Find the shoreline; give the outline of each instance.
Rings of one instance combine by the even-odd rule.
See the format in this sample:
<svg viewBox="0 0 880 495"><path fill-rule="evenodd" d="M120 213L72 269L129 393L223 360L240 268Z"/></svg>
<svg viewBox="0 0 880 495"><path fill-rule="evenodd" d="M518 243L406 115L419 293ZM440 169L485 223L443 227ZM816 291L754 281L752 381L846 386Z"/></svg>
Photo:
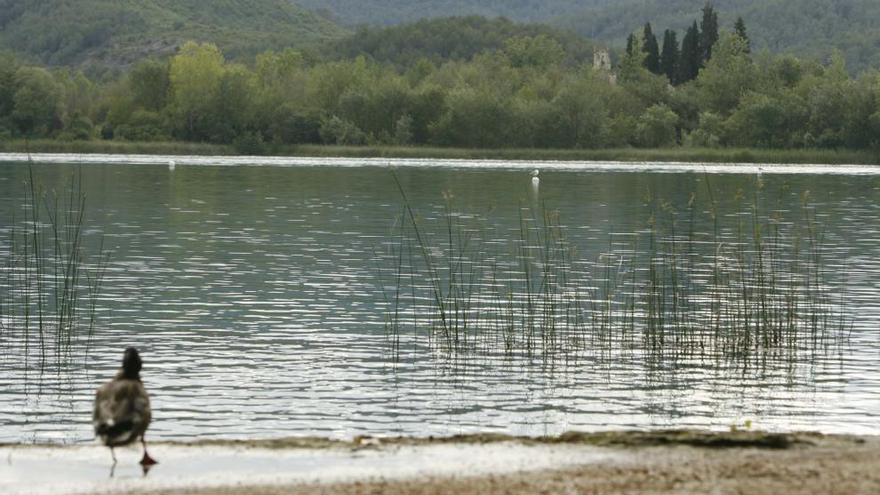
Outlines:
<svg viewBox="0 0 880 495"><path fill-rule="evenodd" d="M679 161L657 162L526 160L469 159L451 158L397 158L353 157L222 155L99 154L91 153L14 153L0 152L0 163L20 163L82 165L146 165L167 167L170 171L183 169L187 167L227 167L234 166L279 167L387 168L430 168L462 170L484 170L529 171L534 169L557 172L676 173L765 175L783 175L804 174L821 175L880 176L880 166L851 164L762 164L740 163L684 162Z"/></svg>
<svg viewBox="0 0 880 495"><path fill-rule="evenodd" d="M151 442L150 452L160 463L144 477L137 464L140 448L116 449L119 460L113 479L106 476L111 468L108 449L98 445L53 446L37 445L1 445L0 488L2 492L71 495L82 493L131 493L180 495L299 494L331 493L336 494L384 493L389 495L458 494L602 493L653 494L743 493L872 494L880 492L880 436L825 435L817 433L773 433L754 431L655 430L584 433L574 432L547 438L517 437L495 434L453 436L438 438L389 437L359 437L346 441L317 438L297 438L258 440L213 440L189 442Z"/></svg>
<svg viewBox="0 0 880 495"><path fill-rule="evenodd" d="M637 163L644 162L779 164L868 165L880 165L880 152L869 150L771 149L747 148L670 148L650 149L632 148L610 149L475 149L432 147L378 146L345 146L304 144L300 145L266 146L266 152L255 156L267 158L348 158L411 159L534 161L587 161ZM31 153L167 155L186 156L243 156L233 146L203 143L171 142L75 141L40 140L27 142L22 140L0 141L0 153Z"/></svg>

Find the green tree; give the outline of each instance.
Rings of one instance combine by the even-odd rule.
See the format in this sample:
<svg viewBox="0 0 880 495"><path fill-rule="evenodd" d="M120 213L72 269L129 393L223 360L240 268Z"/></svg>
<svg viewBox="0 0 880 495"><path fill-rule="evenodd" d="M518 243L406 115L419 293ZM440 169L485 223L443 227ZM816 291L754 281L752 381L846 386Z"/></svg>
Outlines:
<svg viewBox="0 0 880 495"><path fill-rule="evenodd" d="M702 20L700 24L700 47L703 67L712 57L714 45L719 39L719 27L717 14L712 6L711 2L707 2L702 10Z"/></svg>
<svg viewBox="0 0 880 495"><path fill-rule="evenodd" d="M640 40L636 38L636 43L633 55L624 56L620 64L619 77L620 86L627 94L626 108L621 110L632 115L639 115L644 109L657 103L665 102L668 97L668 82L665 76L656 75L647 70L644 65L645 52L641 50Z"/></svg>
<svg viewBox="0 0 880 495"><path fill-rule="evenodd" d="M813 145L824 148L833 148L842 147L846 141L846 127L850 115L858 112L853 97L856 93L853 82L847 74L845 61L841 53L835 53L829 65L823 68L821 73L805 78L795 90L801 97L802 104L808 110L808 116L805 120Z"/></svg>
<svg viewBox="0 0 880 495"><path fill-rule="evenodd" d="M664 104L659 104L649 107L638 119L636 128L637 140L640 145L646 147L661 147L674 145L676 141L676 127L678 120L678 116L669 107Z"/></svg>
<svg viewBox="0 0 880 495"><path fill-rule="evenodd" d="M682 41L676 79L679 84L688 82L696 78L702 65L702 53L700 49L700 36L696 21L689 27Z"/></svg>
<svg viewBox="0 0 880 495"><path fill-rule="evenodd" d="M14 107L14 97L18 87L18 83L16 75L20 65L13 55L6 53L0 53L0 130L8 124L4 124L8 119L12 112Z"/></svg>
<svg viewBox="0 0 880 495"><path fill-rule="evenodd" d="M309 71L309 75L306 80L305 98L312 109L332 114L337 113L340 99L350 88L364 87L368 79L371 68L364 57L358 57L351 60L318 64Z"/></svg>
<svg viewBox="0 0 880 495"><path fill-rule="evenodd" d="M736 35L737 35L745 41L746 49L746 53L751 53L751 44L750 39L747 33L746 27L742 17L738 17L734 25L734 31Z"/></svg>
<svg viewBox="0 0 880 495"><path fill-rule="evenodd" d="M133 103L140 108L153 112L158 112L167 106L171 83L169 75L169 63L152 59L148 59L135 65L128 77Z"/></svg>
<svg viewBox="0 0 880 495"><path fill-rule="evenodd" d="M358 128L355 124L340 118L336 116L332 116L321 123L320 134L321 138L325 144L348 145L363 145L367 143L367 139L365 133Z"/></svg>
<svg viewBox="0 0 880 495"><path fill-rule="evenodd" d="M655 74L661 74L660 61L660 52L658 42L656 37L654 34L650 23L646 23L643 30L643 37L642 50L645 52L644 65L649 71Z"/></svg>
<svg viewBox="0 0 880 495"><path fill-rule="evenodd" d="M215 103L219 94L224 72L224 57L215 45L189 42L182 46L178 54L171 59L169 79L171 84L172 106L171 112L177 125L179 137L189 140L204 140L208 138L207 127L205 120L208 116L211 105Z"/></svg>
<svg viewBox="0 0 880 495"><path fill-rule="evenodd" d="M207 140L220 143L229 143L249 131L253 132L254 108L253 97L256 87L254 74L241 65L231 65L224 68L214 97L205 110L204 118L202 122L202 131Z"/></svg>
<svg viewBox="0 0 880 495"><path fill-rule="evenodd" d="M699 89L698 97L702 108L726 117L732 113L743 96L760 84L759 77L756 67L746 52L745 41L731 33L724 33L717 44L713 57L699 74L696 82Z"/></svg>
<svg viewBox="0 0 880 495"><path fill-rule="evenodd" d="M338 116L355 124L374 140L382 142L392 142L396 124L401 117L411 112L410 96L411 92L407 81L393 71L372 72L368 82L352 87L339 98Z"/></svg>
<svg viewBox="0 0 880 495"><path fill-rule="evenodd" d="M514 37L504 41L504 51L513 67L529 67L544 68L559 64L565 59L565 51L559 42L545 35L541 34L533 37L524 36Z"/></svg>
<svg viewBox="0 0 880 495"><path fill-rule="evenodd" d="M555 118L558 147L587 148L596 148L603 145L609 111L605 103L609 99L607 93L608 82L589 71L585 76L573 78L566 82L552 101Z"/></svg>
<svg viewBox="0 0 880 495"><path fill-rule="evenodd" d="M163 118L159 113L146 110L136 110L122 123L117 124L113 128L114 138L122 139L132 141L160 141L169 140L171 137L168 132L166 123Z"/></svg>
<svg viewBox="0 0 880 495"><path fill-rule="evenodd" d="M666 29L664 33L663 45L660 60L660 73L665 74L671 84L678 84L678 79L679 47L676 32Z"/></svg>
<svg viewBox="0 0 880 495"><path fill-rule="evenodd" d="M445 109L446 91L438 86L429 84L420 86L410 96L410 105L408 114L412 117L412 142L418 144L426 144L430 139L430 126L439 120Z"/></svg>
<svg viewBox="0 0 880 495"><path fill-rule="evenodd" d="M13 109L11 115L11 120L19 134L28 137L47 137L52 133L60 129L62 125L60 116L61 90L50 73L44 69L31 67L21 67L16 72L15 76L17 89L13 97Z"/></svg>
<svg viewBox="0 0 880 495"><path fill-rule="evenodd" d="M508 133L508 124L511 120L511 106L500 95L465 87L456 89L449 93L446 99L446 110L437 122L432 127L433 140L438 144L474 148L496 148L509 146Z"/></svg>
<svg viewBox="0 0 880 495"><path fill-rule="evenodd" d="M792 132L790 128L791 120L783 100L758 93L750 93L743 98L740 104L725 124L727 137L727 141L731 144L743 146L777 148L786 147L791 144Z"/></svg>

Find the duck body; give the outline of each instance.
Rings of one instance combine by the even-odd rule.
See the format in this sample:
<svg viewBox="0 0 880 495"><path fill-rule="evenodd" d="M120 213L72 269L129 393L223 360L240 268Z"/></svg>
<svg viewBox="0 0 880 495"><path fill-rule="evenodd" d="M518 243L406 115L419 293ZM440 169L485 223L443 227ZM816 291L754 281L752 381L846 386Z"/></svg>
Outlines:
<svg viewBox="0 0 880 495"><path fill-rule="evenodd" d="M95 434L105 446L114 447L127 445L137 440L144 435L151 421L151 412L148 394L140 380L127 378L121 370L115 378L101 386L96 392L93 419Z"/></svg>
<svg viewBox="0 0 880 495"><path fill-rule="evenodd" d="M149 397L140 377L142 362L136 349L128 348L125 352L122 367L114 378L96 390L93 414L93 425L96 436L105 445L110 447L115 466L116 459L112 448L130 444L138 440L143 444L144 455L141 461L146 473L147 467L157 463L147 453L144 436L151 420L151 411Z"/></svg>

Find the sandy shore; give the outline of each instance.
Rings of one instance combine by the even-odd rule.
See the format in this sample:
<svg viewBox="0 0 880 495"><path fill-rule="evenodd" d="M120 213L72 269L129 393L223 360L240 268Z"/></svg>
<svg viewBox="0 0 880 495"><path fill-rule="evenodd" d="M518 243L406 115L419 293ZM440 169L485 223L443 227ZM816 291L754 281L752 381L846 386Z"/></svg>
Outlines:
<svg viewBox="0 0 880 495"><path fill-rule="evenodd" d="M684 494L875 494L880 493L880 437L825 436L816 434L770 435L757 432L717 433L693 432L619 432L592 434L569 434L556 438L538 440L486 435L437 439L357 439L351 443L316 439L295 439L246 442L203 442L192 444L158 444L151 450L161 463L144 478L137 469L138 450L122 454L114 478L108 478L107 450L96 446L64 447L0 446L0 490L4 493L135 493L195 495L232 494L505 494L557 493Z"/></svg>

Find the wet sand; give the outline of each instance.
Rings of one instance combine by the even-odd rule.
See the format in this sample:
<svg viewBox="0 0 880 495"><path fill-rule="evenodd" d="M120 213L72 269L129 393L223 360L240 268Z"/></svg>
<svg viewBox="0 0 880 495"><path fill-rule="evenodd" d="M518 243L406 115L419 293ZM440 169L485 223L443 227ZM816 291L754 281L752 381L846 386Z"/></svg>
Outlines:
<svg viewBox="0 0 880 495"><path fill-rule="evenodd" d="M0 493L135 493L197 495L230 494L467 494L596 493L644 494L769 494L792 493L817 494L880 494L880 437L825 436L816 434L770 435L757 432L716 433L686 432L625 432L565 435L547 440L484 435L438 439L356 439L352 443L318 439L288 439L265 441L226 441L189 444L160 443L150 450L161 463L144 478L137 465L140 453L136 448L122 453L113 479L109 479L109 452L98 446L56 447L0 446Z"/></svg>

